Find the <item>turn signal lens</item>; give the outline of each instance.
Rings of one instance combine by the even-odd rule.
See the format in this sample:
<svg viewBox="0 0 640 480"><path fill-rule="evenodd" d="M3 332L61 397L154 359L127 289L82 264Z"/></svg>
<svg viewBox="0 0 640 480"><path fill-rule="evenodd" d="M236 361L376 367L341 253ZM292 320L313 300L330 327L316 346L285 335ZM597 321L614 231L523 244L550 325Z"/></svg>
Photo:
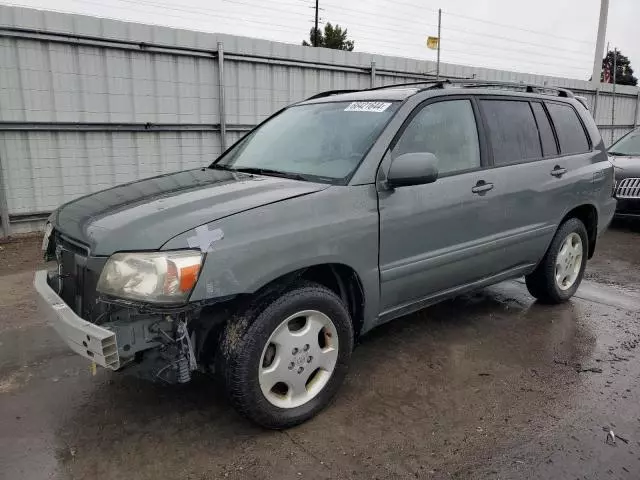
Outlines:
<svg viewBox="0 0 640 480"><path fill-rule="evenodd" d="M200 264L183 267L180 271L180 290L183 292L190 292L195 285L197 280L200 268Z"/></svg>

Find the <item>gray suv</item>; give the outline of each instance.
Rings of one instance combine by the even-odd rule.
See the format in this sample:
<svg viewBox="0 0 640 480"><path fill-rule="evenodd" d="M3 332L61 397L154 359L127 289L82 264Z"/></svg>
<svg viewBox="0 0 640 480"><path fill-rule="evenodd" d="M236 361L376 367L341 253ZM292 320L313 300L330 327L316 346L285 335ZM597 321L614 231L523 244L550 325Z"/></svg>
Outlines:
<svg viewBox="0 0 640 480"><path fill-rule="evenodd" d="M516 85L434 82L355 91L326 92L281 110L241 139L208 167L163 175L113 188L66 203L50 216L43 245L46 259L55 260L57 268L36 272L35 286L54 327L72 350L101 366L170 383L187 383L196 371L214 373L239 413L268 428L285 428L307 420L329 403L345 377L356 338L374 327L442 300L507 279L525 276L528 289L540 302L561 303L574 295L599 236L615 214L614 172L593 119L569 91Z"/></svg>

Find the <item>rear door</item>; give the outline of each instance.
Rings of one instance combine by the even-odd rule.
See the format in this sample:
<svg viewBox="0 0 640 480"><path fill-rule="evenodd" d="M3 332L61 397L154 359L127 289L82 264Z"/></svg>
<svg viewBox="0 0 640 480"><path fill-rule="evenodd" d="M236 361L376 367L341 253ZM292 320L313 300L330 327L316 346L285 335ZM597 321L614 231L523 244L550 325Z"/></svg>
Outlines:
<svg viewBox="0 0 640 480"><path fill-rule="evenodd" d="M504 246L503 267L507 268L511 265L536 264L542 257L568 205L575 201L575 191L572 186L587 158L590 145L583 128L572 106L565 103L551 103L552 112L558 115L558 125L554 131L551 115L543 102L533 98L483 98L480 103L490 141L494 168L504 180L505 188L502 198L505 211L504 230L506 241Z"/></svg>

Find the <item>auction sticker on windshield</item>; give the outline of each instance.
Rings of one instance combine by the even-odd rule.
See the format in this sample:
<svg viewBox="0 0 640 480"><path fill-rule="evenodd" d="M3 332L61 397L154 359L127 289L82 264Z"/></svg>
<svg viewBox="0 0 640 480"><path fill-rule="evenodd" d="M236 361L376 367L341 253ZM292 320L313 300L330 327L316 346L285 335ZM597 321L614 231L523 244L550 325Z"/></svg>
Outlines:
<svg viewBox="0 0 640 480"><path fill-rule="evenodd" d="M378 113L383 112L392 104L389 102L353 102L346 107L344 111L361 112L374 112Z"/></svg>

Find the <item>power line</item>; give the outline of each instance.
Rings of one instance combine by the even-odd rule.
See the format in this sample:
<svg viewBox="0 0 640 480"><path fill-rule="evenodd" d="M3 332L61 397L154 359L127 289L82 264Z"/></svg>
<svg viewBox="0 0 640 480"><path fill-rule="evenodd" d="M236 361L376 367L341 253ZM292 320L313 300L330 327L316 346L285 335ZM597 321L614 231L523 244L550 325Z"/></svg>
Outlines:
<svg viewBox="0 0 640 480"><path fill-rule="evenodd" d="M532 46L541 49L554 49L554 56L558 57L555 52L561 51L590 57L591 55L577 50L562 48L557 48L553 46L540 45L539 43L521 41L499 36L477 32L458 29L454 27L449 27L445 24L443 30L452 30L478 36L491 37ZM357 23L349 23L353 32L353 27L367 26L380 29L384 31L392 31L404 34L409 33L415 33L403 28L394 28L363 22L359 19ZM340 11L350 11L360 15L371 15L377 18L381 16L368 12L364 12L339 6L334 4L324 2L323 4L327 6L333 6L340 9ZM436 25L424 23L417 23L411 20L404 19L397 17L385 15L383 19L397 19L405 23L414 23L422 27L432 26L437 27ZM274 10L274 8L251 4L234 0L222 0L228 3L235 3L270 10ZM505 49L534 54L533 52L529 52L522 50L516 50L508 47L504 47ZM289 2L278 2L278 3L290 5L299 5ZM426 31L419 35L426 35ZM545 55L552 55L549 52ZM371 37L361 37L365 39ZM569 57L563 57L569 59Z"/></svg>
<svg viewBox="0 0 640 480"><path fill-rule="evenodd" d="M243 18L225 16L207 9L198 9L201 11L210 12L218 18L223 18L251 24L258 24L267 25L273 30L289 33L298 32L298 29L289 25L276 24ZM198 12L155 2L146 2L142 0L116 0L123 3L144 6L153 6L187 13L193 15L201 15ZM370 43L377 43L386 46L396 46L404 49L408 46L406 43L388 40L381 42L379 36L371 37L359 35L360 38L370 40ZM445 49L446 52L453 52L468 56L488 58L494 60L496 59L490 55L475 53L471 54L467 51L451 49ZM537 65L554 65L553 61L543 63L517 58L519 62ZM77 2L95 5L104 6L102 3L89 0L72 0ZM180 15L174 15L163 12L163 15L190 21L192 20ZM578 70L584 68L562 63L562 67ZM491 47L487 45L482 45L483 47L501 50L516 50L508 48ZM463 41L451 39L449 41L465 45ZM413 35L414 32L402 31L402 35ZM422 33L415 32L415 36L422 36ZM145 10L136 10L142 13L149 13ZM491 35L477 34L490 37L496 37ZM526 52L527 54L536 55L534 52ZM284 29L274 28L276 26L284 27ZM479 44L471 44L474 46L482 46ZM517 43L528 43L522 42L514 41ZM25 6L21 5L12 4L16 6ZM537 44L530 44L539 47ZM463 33L473 33L465 31ZM510 42L515 40L508 39ZM424 56L421 60L425 60ZM511 59L514 57L506 57Z"/></svg>
<svg viewBox="0 0 640 480"><path fill-rule="evenodd" d="M232 17L216 14L215 17L218 18L232 20L236 20L242 22L251 23L270 26L272 30L280 31L297 32L298 28L287 25L273 23L255 20L249 20L244 18ZM179 11L198 16L203 15L195 11L182 9L177 7L170 7L166 5L157 4L153 4L153 2L146 2L127 0L114 0L116 1L130 5L147 6L153 6L170 10ZM93 5L97 5L105 8L105 4L98 1L86 0L71 0L74 2L84 3ZM168 16L185 20L192 21L192 19L179 15L175 15L164 12L162 12L162 16ZM141 10L130 7L127 8L142 13L148 14L149 10ZM283 27L284 29L273 28L272 26Z"/></svg>
<svg viewBox="0 0 640 480"><path fill-rule="evenodd" d="M444 28L445 32L448 30L454 31L471 35L480 36L489 38L493 38L526 45L531 45L535 46L540 47L539 43L528 42L524 41L496 35L477 32L460 29L454 27L450 27L445 25ZM583 52L577 50L567 49L560 49L566 52L570 52L582 55L587 56L587 54ZM556 48L554 47L548 47L551 48Z"/></svg>
<svg viewBox="0 0 640 480"><path fill-rule="evenodd" d="M583 71L588 70L588 67L581 67L569 65L565 64L565 63L539 62L517 58L509 57L505 57L505 59L510 60L517 60L522 63L527 63L537 65L541 65L548 66L546 65L558 66L569 69L575 70L579 70ZM495 60L495 57L487 55L471 52L452 49L448 49L443 48L444 52L447 53L447 51L455 53L459 55L464 55L474 57L480 57L489 58Z"/></svg>
<svg viewBox="0 0 640 480"><path fill-rule="evenodd" d="M554 54L535 52L528 50L523 50L515 48L500 46L490 45L479 43L473 42L471 43L451 38L446 38L444 43L456 43L471 46L493 49L502 51L506 51L519 53L523 53L529 55L549 58L571 60L577 60L571 57L560 56L554 53Z"/></svg>
<svg viewBox="0 0 640 480"><path fill-rule="evenodd" d="M559 49L553 46L546 46L531 42L526 42L483 33L457 29L454 27L447 27L445 23L444 30L452 30L485 37L492 37L532 46L542 49L553 49L557 52L558 51L566 52L590 57L591 55L576 50L563 48ZM224 2L264 9L271 11L273 10L293 15L308 16L305 14L288 11L269 6L264 6L245 2L238 0L223 0ZM362 26L366 26L403 33L414 33L406 31L406 28L398 28L382 27L378 24L374 24L358 21L358 24L351 23L352 31L354 25L357 27ZM347 8L325 2L324 4L328 6L335 6L341 10L350 11L360 15L372 15L380 19L378 15ZM384 19L397 19L406 23L415 23L410 21L396 17L385 15ZM278 2L278 3L295 6L306 6L303 4L293 3L289 2ZM422 27L427 26L431 26L435 27L437 25L416 23ZM520 50L521 53L530 53L535 56L537 54ZM200 8L200 10L215 12L210 10ZM517 50L506 47L507 49L516 51ZM145 2L148 3L157 3L155 2ZM163 5L170 8L167 4Z"/></svg>
<svg viewBox="0 0 640 480"><path fill-rule="evenodd" d="M592 45L593 42L584 40L576 39L571 38L534 30L500 23L475 17L453 13L444 11L446 15L474 21L488 24L522 31L535 34L540 35L581 43Z"/></svg>
<svg viewBox="0 0 640 480"><path fill-rule="evenodd" d="M408 22L423 27L435 27L438 25L419 22L417 22L411 19L387 15L385 13L384 20L391 19L397 20L403 23L403 25L396 25L401 28L405 27ZM340 12L351 12L354 14L359 16L364 15L368 15L380 19L380 15L373 14L369 12L362 11L324 2L323 5L334 7L339 9ZM269 6L265 6L257 4L250 4L242 3L255 8L259 8L271 11L275 10L278 11L283 11ZM278 1L278 5L292 5L296 6L299 4ZM240 4L240 2L236 0L222 0L226 3L231 3ZM380 28L380 24L367 24L375 28ZM401 32L405 30L397 30Z"/></svg>
<svg viewBox="0 0 640 480"><path fill-rule="evenodd" d="M541 62L539 61L522 59L521 57L514 58L514 57L505 56L501 53L501 57L510 60L516 60L524 63L528 63L536 65L549 66L557 66L575 70L579 70L583 71L585 68L576 64L556 63L552 61ZM494 56L488 55L484 53L478 53L454 49L444 47L447 44L443 44L443 53L446 54L452 52L468 56L489 58L495 60L499 60ZM386 46L392 45L394 44L380 39L367 42ZM420 58L420 60L425 60L425 58Z"/></svg>

